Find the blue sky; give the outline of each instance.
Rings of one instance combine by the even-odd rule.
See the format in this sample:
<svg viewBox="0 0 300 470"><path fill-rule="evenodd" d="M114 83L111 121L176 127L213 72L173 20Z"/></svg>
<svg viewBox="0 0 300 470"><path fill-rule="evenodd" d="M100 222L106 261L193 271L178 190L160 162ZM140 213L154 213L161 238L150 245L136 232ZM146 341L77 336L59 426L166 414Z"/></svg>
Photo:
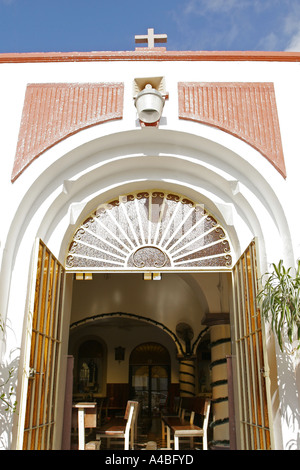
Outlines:
<svg viewBox="0 0 300 470"><path fill-rule="evenodd" d="M225 50L296 51L300 51L300 0L141 0L0 0L0 52L49 52L90 51L129 51L135 49L134 35L147 33L147 28L154 28L155 32L168 34L167 50Z"/></svg>

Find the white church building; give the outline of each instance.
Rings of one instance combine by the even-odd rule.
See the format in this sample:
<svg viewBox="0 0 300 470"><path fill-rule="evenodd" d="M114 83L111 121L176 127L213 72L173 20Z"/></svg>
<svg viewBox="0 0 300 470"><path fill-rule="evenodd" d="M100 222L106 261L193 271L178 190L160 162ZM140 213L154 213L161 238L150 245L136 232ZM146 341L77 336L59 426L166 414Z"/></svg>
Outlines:
<svg viewBox="0 0 300 470"><path fill-rule="evenodd" d="M211 396L209 449L253 450L258 449L291 450L300 448L299 424L299 370L297 354L285 354L279 349L276 338L262 319L256 300L262 274L269 271L271 264L283 260L285 265L294 267L300 255L300 223L298 219L300 159L299 151L300 53L172 51L158 44L166 41L165 35L154 35L150 28L146 37L136 36L136 50L111 52L37 53L0 54L1 202L0 247L1 392L13 387L12 401L17 400L16 411L1 409L0 444L2 449L67 449L71 440L70 408L79 400L107 401L108 414L125 406L127 400L138 396L145 417L158 417L161 407L176 397Z"/></svg>

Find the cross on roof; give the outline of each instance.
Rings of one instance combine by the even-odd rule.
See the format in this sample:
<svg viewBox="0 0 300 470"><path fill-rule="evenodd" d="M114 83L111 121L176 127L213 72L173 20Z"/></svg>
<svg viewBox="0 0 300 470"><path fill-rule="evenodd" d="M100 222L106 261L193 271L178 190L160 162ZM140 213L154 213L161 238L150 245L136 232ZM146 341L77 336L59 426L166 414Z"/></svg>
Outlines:
<svg viewBox="0 0 300 470"><path fill-rule="evenodd" d="M148 28L148 34L146 35L135 35L135 42L138 43L148 43L148 49L153 48L155 47L154 43L166 43L167 41L167 35L165 34L154 34L154 29L152 28Z"/></svg>

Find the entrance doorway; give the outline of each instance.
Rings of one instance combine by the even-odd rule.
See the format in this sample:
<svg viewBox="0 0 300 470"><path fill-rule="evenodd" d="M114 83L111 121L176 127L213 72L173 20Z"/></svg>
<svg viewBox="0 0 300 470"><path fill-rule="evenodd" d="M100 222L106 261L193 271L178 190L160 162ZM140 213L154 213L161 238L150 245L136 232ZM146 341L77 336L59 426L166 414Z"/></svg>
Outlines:
<svg viewBox="0 0 300 470"><path fill-rule="evenodd" d="M176 327L178 323L188 321L195 337L189 339L192 352L205 328L201 321L212 312L231 312L237 342L246 335L239 336L241 327L249 316L249 326L254 317L259 320L253 331L260 333L260 317L255 308L256 257L254 250L249 251L240 262L233 268L229 240L225 231L204 208L181 196L159 192L131 194L123 200L118 199L101 208L81 225L76 232L70 245L66 261L67 276L73 276L73 293L71 313L71 322L77 327L82 321L85 325L84 332L87 341L98 336L103 340L107 349L106 364L103 364L103 393L109 394L112 389L117 398L139 394L142 401L142 412L149 415L157 411L170 391L170 382L179 384L179 374L183 377L194 375L187 371L193 364L180 362L186 368L178 370L178 355L186 358L185 342L176 337ZM55 366L60 356L46 355L42 340L48 345L47 324L49 311L61 312L64 282L60 283L58 288L51 280L55 278L56 261L49 252L54 269L38 268L36 282L32 287L32 303L38 306L39 299L46 300L36 310L37 324L45 325L40 333L41 341L32 341L36 334L35 319L28 335L28 344L32 345L28 369L35 371L34 380L25 376L24 382L27 398L27 412L22 415L24 444L30 435L31 442L25 446L33 449L52 448L55 438L44 440L34 436L35 430L32 419L27 428L27 417L33 416L38 403L32 398L31 383L43 384L46 377L44 369L35 369L36 358L44 365L47 357L56 358L48 378L54 383L50 404L53 417L58 415L55 399L59 392ZM253 412L260 408L267 412L265 404L268 399L266 374L267 369L264 365L264 345L260 337L253 336L251 331L248 341L240 352L240 362L236 374L238 383L243 379L249 393L245 402L247 417L247 426L253 427ZM251 380L256 372L261 373L259 384L262 400L258 404L249 398ZM271 438L249 438L249 448L269 448ZM126 311L139 325L123 325L114 326L109 322L113 318L125 319ZM264 427L269 434L270 423L266 418L261 425L260 418L255 421L257 429ZM115 348L124 347L124 360L115 358ZM49 416L46 406L38 426L45 427L44 417ZM39 408L44 399L41 387L37 386L39 401ZM152 351L141 360L142 346ZM55 350L59 351L60 338L54 337ZM256 363L260 348L263 362ZM50 436L54 436L55 424L53 419ZM141 330L146 324L156 331ZM170 353L171 361L166 358L164 348ZM47 249L41 242L40 250L46 253ZM64 278L63 267L57 279ZM87 381L93 385L92 394L97 380ZM233 288L228 280L233 273ZM160 341L162 333L169 339ZM101 325L95 323L101 316ZM247 353L246 367L243 360ZM89 351L84 357L90 358ZM216 367L221 366L217 360Z"/></svg>
<svg viewBox="0 0 300 470"><path fill-rule="evenodd" d="M140 404L140 412L142 417L147 416L158 416L162 407L166 406L168 396L170 380L170 357L166 348L160 344L156 343L145 343L136 347L131 354L130 361L130 394L132 399L137 399Z"/></svg>

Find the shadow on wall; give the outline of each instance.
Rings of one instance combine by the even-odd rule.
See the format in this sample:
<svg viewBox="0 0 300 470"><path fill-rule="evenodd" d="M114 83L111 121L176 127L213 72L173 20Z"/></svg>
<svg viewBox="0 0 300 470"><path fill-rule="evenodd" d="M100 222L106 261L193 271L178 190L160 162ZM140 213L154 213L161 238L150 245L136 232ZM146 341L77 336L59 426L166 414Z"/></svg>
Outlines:
<svg viewBox="0 0 300 470"><path fill-rule="evenodd" d="M17 404L15 398L15 394L19 364L19 357L10 362L2 362L0 366L0 449L7 449L11 448L12 440L12 429L14 417L14 413L17 413L16 408Z"/></svg>
<svg viewBox="0 0 300 470"><path fill-rule="evenodd" d="M299 404L299 388L297 389L295 370L295 356L284 353L277 356L278 365L279 365L278 369L282 371L278 378L278 384L282 391L281 401L280 405L282 417L288 425L291 430L299 428L299 419L300 413ZM296 450L300 448L300 435L298 431L297 440L291 439L283 444L287 450ZM287 389L298 390L295 394L294 399L294 403L291 403L291 395ZM292 376L293 380L291 381Z"/></svg>
<svg viewBox="0 0 300 470"><path fill-rule="evenodd" d="M9 360L1 360L0 367L0 450L11 448L12 440L12 429L14 418L14 414L17 413L16 390L20 358L18 349L13 351L10 351ZM7 329L11 330L13 329L5 324L4 323L0 315L0 329L2 346L4 347L7 341ZM10 358L14 356L14 359Z"/></svg>

